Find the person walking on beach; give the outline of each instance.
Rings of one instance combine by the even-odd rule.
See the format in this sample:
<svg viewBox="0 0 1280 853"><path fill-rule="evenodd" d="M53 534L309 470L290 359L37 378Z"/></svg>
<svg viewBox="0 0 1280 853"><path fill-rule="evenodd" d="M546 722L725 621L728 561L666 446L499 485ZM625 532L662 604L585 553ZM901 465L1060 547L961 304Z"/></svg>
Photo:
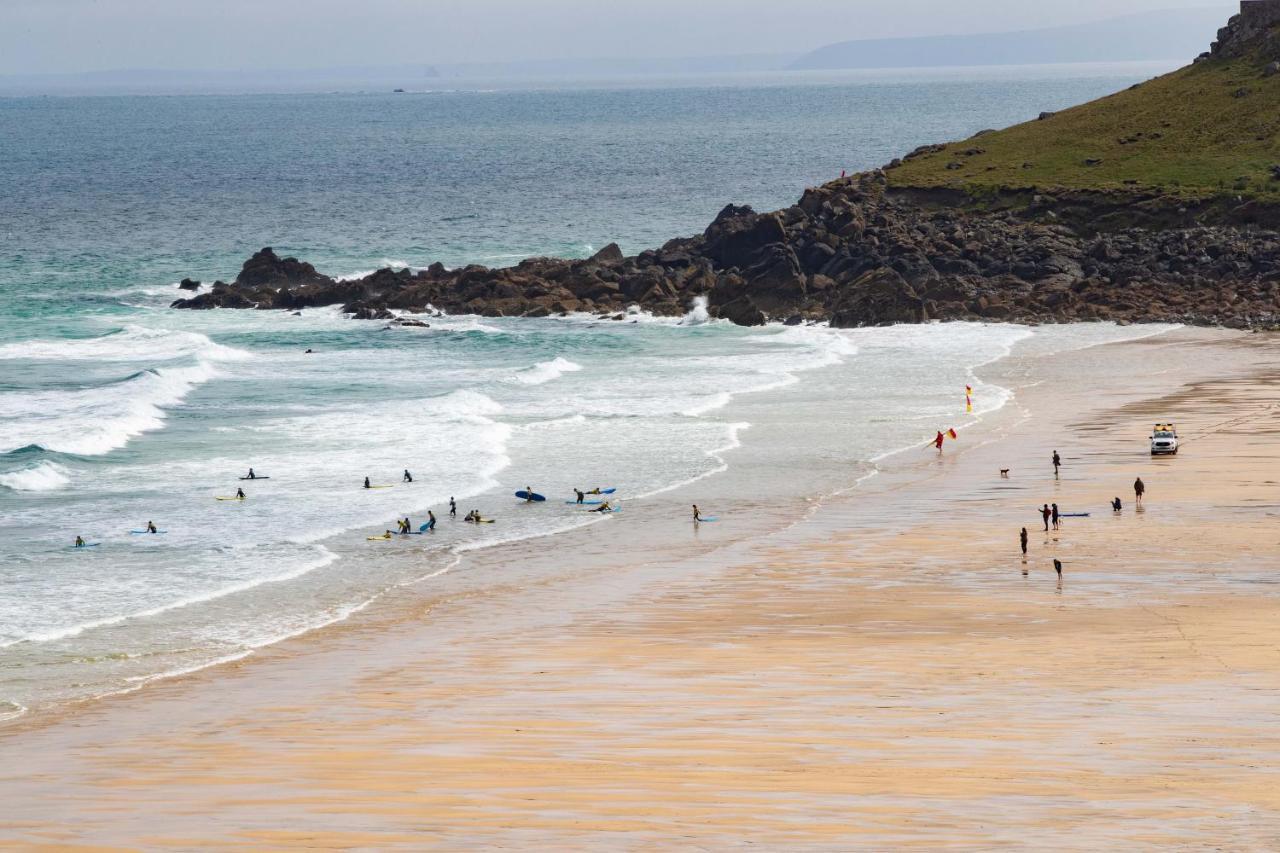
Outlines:
<svg viewBox="0 0 1280 853"><path fill-rule="evenodd" d="M1028 545L1029 537L1027 529L1023 527L1020 534L1020 539L1021 551L1024 558L1025 559L1028 553Z"/></svg>
<svg viewBox="0 0 1280 853"><path fill-rule="evenodd" d="M1141 506L1145 490L1145 484L1139 476L1134 483L1134 488L1137 504Z"/></svg>
<svg viewBox="0 0 1280 853"><path fill-rule="evenodd" d="M1048 504L1045 504L1042 509L1041 512L1044 524L1044 531L1048 532L1050 528L1050 521L1052 512Z"/></svg>
<svg viewBox="0 0 1280 853"><path fill-rule="evenodd" d="M451 496L449 503L449 508L451 518L456 518L457 513L456 500Z"/></svg>
<svg viewBox="0 0 1280 853"><path fill-rule="evenodd" d="M1060 529L1060 513L1058 505L1055 503L1051 505L1051 511L1052 525L1054 530Z"/></svg>
<svg viewBox="0 0 1280 853"><path fill-rule="evenodd" d="M1054 468L1055 478L1056 480L1059 476L1059 471L1061 464L1061 458L1058 452L1055 450L1052 457L1052 463Z"/></svg>

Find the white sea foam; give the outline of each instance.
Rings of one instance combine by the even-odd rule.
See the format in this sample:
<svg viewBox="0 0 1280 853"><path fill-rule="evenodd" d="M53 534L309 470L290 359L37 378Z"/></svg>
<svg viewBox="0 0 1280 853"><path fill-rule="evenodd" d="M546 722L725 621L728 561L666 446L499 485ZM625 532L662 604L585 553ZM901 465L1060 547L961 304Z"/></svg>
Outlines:
<svg viewBox="0 0 1280 853"><path fill-rule="evenodd" d="M712 319L709 314L708 309L708 299L705 295L700 295L695 297L687 314L680 320L680 325L688 326L703 325L709 323Z"/></svg>
<svg viewBox="0 0 1280 853"><path fill-rule="evenodd" d="M514 375L510 380L516 383L529 386L535 386L544 384L559 378L567 373L578 372L584 368L580 365L562 357L558 357L550 361L540 362L529 368Z"/></svg>
<svg viewBox="0 0 1280 853"><path fill-rule="evenodd" d="M0 346L0 359L55 361L137 362L150 365L186 357L193 357L213 361L236 361L251 357L245 351L217 344L203 334L191 332L128 325L121 329L98 337L74 339L46 340L34 339Z"/></svg>
<svg viewBox="0 0 1280 853"><path fill-rule="evenodd" d="M0 475L0 485L15 491L46 492L62 489L70 483L69 470L63 466L49 461L44 461L32 467Z"/></svg>

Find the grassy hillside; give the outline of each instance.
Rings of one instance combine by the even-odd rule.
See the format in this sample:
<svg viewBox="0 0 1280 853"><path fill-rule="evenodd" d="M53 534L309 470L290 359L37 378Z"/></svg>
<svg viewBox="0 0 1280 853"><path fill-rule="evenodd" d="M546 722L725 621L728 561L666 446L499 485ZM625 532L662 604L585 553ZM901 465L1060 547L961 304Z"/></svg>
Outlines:
<svg viewBox="0 0 1280 853"><path fill-rule="evenodd" d="M1116 94L1048 117L947 145L945 149L912 158L888 172L891 185L898 187L946 187L964 190L980 197L1000 188L1129 189L1156 190L1194 198L1230 194L1280 201L1280 184L1272 170L1280 161L1280 74L1264 76L1268 60L1256 55L1242 58L1206 60Z"/></svg>

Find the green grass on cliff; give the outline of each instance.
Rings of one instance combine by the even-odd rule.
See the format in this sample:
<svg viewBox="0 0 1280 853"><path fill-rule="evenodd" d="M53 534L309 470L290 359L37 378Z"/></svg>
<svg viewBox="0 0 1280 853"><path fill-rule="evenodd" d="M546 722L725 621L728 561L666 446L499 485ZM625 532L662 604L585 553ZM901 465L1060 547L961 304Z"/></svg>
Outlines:
<svg viewBox="0 0 1280 853"><path fill-rule="evenodd" d="M1196 197L1233 195L1280 200L1280 180L1273 179L1271 167L1280 164L1280 74L1264 78L1266 60L1253 57L1231 60L1206 60L1099 100L1064 110L1053 116L947 145L944 151L914 158L887 173L892 187L947 187L966 191L979 198L1000 189L1158 190L1168 194ZM983 153L964 153L977 148Z"/></svg>

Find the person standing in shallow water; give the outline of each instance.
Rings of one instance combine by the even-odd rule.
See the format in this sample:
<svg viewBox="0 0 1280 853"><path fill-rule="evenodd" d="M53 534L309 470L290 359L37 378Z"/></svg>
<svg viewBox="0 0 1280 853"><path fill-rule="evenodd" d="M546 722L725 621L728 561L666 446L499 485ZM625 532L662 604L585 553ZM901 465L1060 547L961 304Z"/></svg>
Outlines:
<svg viewBox="0 0 1280 853"><path fill-rule="evenodd" d="M1059 471L1061 464L1061 459L1059 453L1055 450L1052 457L1052 462L1056 480L1059 476Z"/></svg>
<svg viewBox="0 0 1280 853"><path fill-rule="evenodd" d="M1145 485L1142 479L1139 476L1134 483L1134 490L1137 504L1141 506L1145 490Z"/></svg>
<svg viewBox="0 0 1280 853"><path fill-rule="evenodd" d="M1041 512L1044 524L1044 531L1048 532L1050 528L1050 521L1052 512L1048 504L1045 504L1042 509Z"/></svg>
<svg viewBox="0 0 1280 853"><path fill-rule="evenodd" d="M1060 529L1060 513L1058 505L1055 503L1051 505L1051 516L1053 529L1056 530Z"/></svg>
<svg viewBox="0 0 1280 853"><path fill-rule="evenodd" d="M1053 563L1056 571L1059 586L1061 586L1062 581L1063 563L1058 559L1054 559Z"/></svg>
<svg viewBox="0 0 1280 853"><path fill-rule="evenodd" d="M450 516L456 519L457 511L456 502L453 496L449 501L449 508Z"/></svg>
<svg viewBox="0 0 1280 853"><path fill-rule="evenodd" d="M1021 551L1024 558L1028 555L1028 545L1029 537L1027 529L1023 527L1020 534L1020 539Z"/></svg>

